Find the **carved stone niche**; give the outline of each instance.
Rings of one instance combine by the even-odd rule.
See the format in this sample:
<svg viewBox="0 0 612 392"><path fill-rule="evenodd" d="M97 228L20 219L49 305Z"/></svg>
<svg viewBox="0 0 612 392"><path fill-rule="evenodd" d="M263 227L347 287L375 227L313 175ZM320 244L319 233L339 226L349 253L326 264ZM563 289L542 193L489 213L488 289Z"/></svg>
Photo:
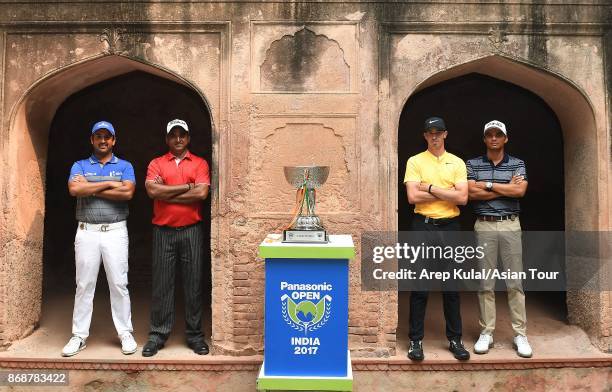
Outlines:
<svg viewBox="0 0 612 392"><path fill-rule="evenodd" d="M348 93L356 91L357 59L357 31L356 24L322 23L302 25L273 23L253 23L253 28L251 68L252 76L252 90L256 92L305 93Z"/></svg>
<svg viewBox="0 0 612 392"><path fill-rule="evenodd" d="M290 214L295 200L295 189L286 182L283 172L283 166L316 164L330 166L330 174L328 180L318 192L317 211L326 214L337 214L345 216L358 213L359 209L358 189L359 179L355 134L356 118L352 116L325 117L317 116L301 116L265 115L254 119L251 131L252 135L250 152L249 193L252 197L248 208L254 216L269 217L279 217Z"/></svg>

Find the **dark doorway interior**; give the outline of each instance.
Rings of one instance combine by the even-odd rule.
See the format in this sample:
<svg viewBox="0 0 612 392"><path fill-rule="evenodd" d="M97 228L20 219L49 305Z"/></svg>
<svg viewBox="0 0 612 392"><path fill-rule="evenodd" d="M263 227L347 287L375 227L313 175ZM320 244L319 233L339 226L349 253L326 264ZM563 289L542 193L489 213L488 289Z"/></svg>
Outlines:
<svg viewBox="0 0 612 392"><path fill-rule="evenodd" d="M117 143L114 149L116 155L131 162L135 170L137 185L135 196L129 203L130 213L128 220L130 257L129 286L131 295L143 297L137 302L148 304L151 291L151 236L152 202L145 193L144 184L148 163L155 157L168 151L164 140L167 121L177 118L184 119L190 126L192 152L203 157L212 165L211 118L202 98L193 90L172 81L143 72L131 72L88 87L70 96L58 109L52 123L49 135L49 147L46 174L46 207L43 256L44 270L43 286L46 296L62 293L75 293L74 240L76 225L74 213L76 200L67 192L67 180L71 165L74 161L88 157L92 153L89 141L90 129L95 122L103 119L111 122L117 131ZM204 293L208 293L205 298L205 331L210 332L210 299L211 285L210 262L210 197L204 204L205 215L204 224L205 237L209 242L205 244ZM95 298L108 297L106 280L101 267ZM180 303L182 296L182 286L179 279L177 286L177 298ZM176 309L180 316L183 307L179 304ZM177 323L175 330L182 330L183 326ZM149 328L143 323L137 327Z"/></svg>
<svg viewBox="0 0 612 392"><path fill-rule="evenodd" d="M494 119L504 122L507 126L509 139L505 152L525 160L529 181L528 192L521 202L521 223L523 230L542 230L551 231L564 230L564 188L563 141L560 123L552 110L541 98L529 91L513 84L480 74L473 73L446 81L424 89L411 96L407 102L401 115L398 136L398 230L409 230L413 215L413 206L408 205L405 186L403 182L406 162L409 157L426 150L426 143L422 135L424 120L431 116L440 116L445 120L448 130L446 150L465 160L484 154L483 131L484 124ZM553 292L541 293L531 292L526 295L531 303L541 303L556 309L554 317L564 321L568 317L564 292ZM407 336L408 304L409 293L400 293L398 335ZM461 225L464 230L473 230L474 216L469 205L461 208ZM477 314L468 318L464 313L464 329L468 323L477 323ZM464 293L465 301L476 301L474 293ZM503 293L498 294L498 310L505 299ZM430 310L442 318L442 308ZM465 312L475 306L467 304Z"/></svg>
<svg viewBox="0 0 612 392"><path fill-rule="evenodd" d="M422 134L424 120L431 116L439 116L444 119L448 128L446 150L465 160L484 154L486 150L482 139L484 124L494 119L504 122L508 130L509 141L506 145L506 152L525 160L529 181L528 193L521 201L521 223L524 230L564 230L564 195L563 142L560 124L554 112L541 98L527 90L510 83L483 75L473 73L437 84L416 93L408 100L401 115L398 136L398 230L409 230L414 208L408 205L405 187L403 183L406 162L409 157L425 150L427 146ZM474 217L469 205L461 208L462 228L469 230L473 228Z"/></svg>

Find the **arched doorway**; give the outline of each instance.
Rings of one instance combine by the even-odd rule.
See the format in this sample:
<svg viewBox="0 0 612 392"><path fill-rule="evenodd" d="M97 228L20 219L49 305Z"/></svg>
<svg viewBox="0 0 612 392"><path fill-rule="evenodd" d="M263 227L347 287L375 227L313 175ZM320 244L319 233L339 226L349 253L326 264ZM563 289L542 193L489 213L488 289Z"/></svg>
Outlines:
<svg viewBox="0 0 612 392"><path fill-rule="evenodd" d="M484 151L481 136L485 118L504 120L504 110L509 106L519 109L516 105L517 98L503 95L523 90L524 98L519 100L530 110L523 109L524 124L510 127L510 141L507 148L510 153L538 163L530 169L555 163L552 177L541 173L540 180L543 185L550 186L557 196L553 198L551 203L535 202L550 197L547 190L533 184L534 178L530 179L530 195L525 200L524 213L532 215L525 223L524 229L537 230L561 230L574 231L599 229L598 177L599 167L597 159L598 134L592 107L583 93L570 82L559 76L501 56L491 56L453 67L433 75L417 85L398 114L398 160L397 181L402 182L407 157L425 149L421 134L423 120L430 115L447 116L449 131L448 146L450 151L464 158L479 155ZM556 309L549 316L561 321L566 318L571 322L579 325L593 336L601 321L601 307L586 306L586 302L598 303L597 296L583 291L568 291L567 296L561 293L551 302L545 296L546 306ZM549 118L547 127L552 141L540 138L538 130L525 126L533 116L532 107L541 106L541 114L534 117L540 119ZM407 229L410 214L402 184L398 185L398 229ZM490 88L501 88L502 94L481 95L476 101L470 84L488 84ZM402 334L405 301L400 293L399 303L398 341ZM469 208L463 210L464 228L468 228L473 220ZM419 116L412 115L406 110L413 103L421 106ZM554 157L540 153L543 147L552 147ZM446 96L437 89L457 90ZM593 190L588 195L582 194L585 187ZM407 129L419 135L402 134ZM475 136L464 136L467 129ZM507 116L506 123L517 121ZM526 145L534 147L518 151ZM589 209L579 208L589 204ZM495 104L502 101L503 107Z"/></svg>
<svg viewBox="0 0 612 392"><path fill-rule="evenodd" d="M510 136L505 152L525 160L530 180L529 192L521 201L523 230L563 230L565 225L564 214L563 137L557 116L542 99L528 90L502 80L476 73L470 73L434 85L418 91L409 98L401 115L398 136L398 230L408 230L413 210L406 202L407 198L403 184L404 166L408 158L426 149L426 144L422 135L423 121L428 117L436 115L444 119L449 130L446 146L448 151L466 160L484 154L482 137L484 124L494 119L505 122ZM469 230L473 228L474 217L469 205L461 208L462 228Z"/></svg>
<svg viewBox="0 0 612 392"><path fill-rule="evenodd" d="M103 56L65 68L41 80L26 93L14 112L11 131L15 138L14 158L30 163L25 167L18 167L11 179L18 192L13 207L18 212L12 229L28 238L21 246L27 253L15 261L21 264L27 279L18 278L14 284L15 300L11 302L9 312L22 310L18 318L9 319L8 326L16 337L27 335L41 321L41 309L47 308L41 301L51 298L45 294L69 291L74 287L73 244L74 228L68 227L75 224L73 202L66 192L65 166L90 154L87 138L87 130L96 119L104 117L116 124L118 140L116 154L134 163L137 179L137 191L130 205L130 289L142 292L143 300L150 303L150 227L151 203L144 192L143 181L148 161L164 151L164 124L171 119L182 116L193 128L193 152L206 158L215 171L214 153L216 141L212 139L214 127L207 102L198 89L177 75L153 65L145 64L120 56ZM210 336L210 293L207 297L206 335ZM207 218L206 232L210 233L210 203L211 195L206 204ZM144 323L135 323L135 329L147 330L148 314ZM103 283L98 289L97 298L107 296ZM210 271L208 267L206 292L211 293ZM64 332L65 320L61 330L53 330L54 334L69 333L69 328ZM42 295L43 268L46 293ZM71 308L71 302L61 304L61 308ZM204 253L210 256L210 245ZM109 313L107 309L99 309L103 313Z"/></svg>

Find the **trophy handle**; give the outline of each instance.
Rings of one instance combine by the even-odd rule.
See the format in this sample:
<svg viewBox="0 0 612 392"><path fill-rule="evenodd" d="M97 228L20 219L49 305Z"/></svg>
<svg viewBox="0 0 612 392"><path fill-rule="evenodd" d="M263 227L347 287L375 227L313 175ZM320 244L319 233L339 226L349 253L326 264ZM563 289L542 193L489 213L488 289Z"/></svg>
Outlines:
<svg viewBox="0 0 612 392"><path fill-rule="evenodd" d="M292 214L293 216L291 222L286 226L284 230L289 230L296 222L298 218L302 213L303 208L305 199L306 192L304 187L302 187L297 189L296 194L296 202Z"/></svg>
<svg viewBox="0 0 612 392"><path fill-rule="evenodd" d="M306 190L307 208L307 215L309 216L313 216L315 215L316 195L316 191L314 188L310 188Z"/></svg>

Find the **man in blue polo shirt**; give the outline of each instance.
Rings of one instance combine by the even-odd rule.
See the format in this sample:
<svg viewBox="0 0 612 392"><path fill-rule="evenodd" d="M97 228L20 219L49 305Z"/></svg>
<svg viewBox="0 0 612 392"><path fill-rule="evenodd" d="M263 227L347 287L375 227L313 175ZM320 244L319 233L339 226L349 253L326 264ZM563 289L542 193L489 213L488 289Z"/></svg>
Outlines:
<svg viewBox="0 0 612 392"><path fill-rule="evenodd" d="M71 195L77 197L76 216L78 224L75 240L76 288L72 327L72 336L62 351L62 356L72 356L85 348L91 321L95 288L101 261L103 263L108 282L111 302L112 318L119 337L124 355L136 352L137 345L132 335L131 308L129 293L127 288L128 260L128 233L126 223L128 212L127 201L131 199L135 190L135 177L132 165L127 161L118 158L111 152L116 141L114 128L109 122L100 121L93 126L90 138L94 153L88 158L75 162L72 167L68 181L68 188Z"/></svg>
<svg viewBox="0 0 612 392"><path fill-rule="evenodd" d="M521 228L519 219L520 207L519 199L523 197L527 189L527 176L524 161L505 153L505 145L508 141L507 131L504 123L494 120L484 126L484 141L487 150L485 155L466 161L469 196L477 218L474 228L479 245L486 245L484 258L480 260L479 268L487 270L496 269L499 254L504 271L523 272L522 257ZM526 336L526 321L525 298L521 279L506 279L508 302L514 335L514 345L520 357L532 357L532 351ZM495 291L495 279L481 280L481 286L478 293L481 334L474 346L474 353L485 354L493 345L493 334L496 318Z"/></svg>

